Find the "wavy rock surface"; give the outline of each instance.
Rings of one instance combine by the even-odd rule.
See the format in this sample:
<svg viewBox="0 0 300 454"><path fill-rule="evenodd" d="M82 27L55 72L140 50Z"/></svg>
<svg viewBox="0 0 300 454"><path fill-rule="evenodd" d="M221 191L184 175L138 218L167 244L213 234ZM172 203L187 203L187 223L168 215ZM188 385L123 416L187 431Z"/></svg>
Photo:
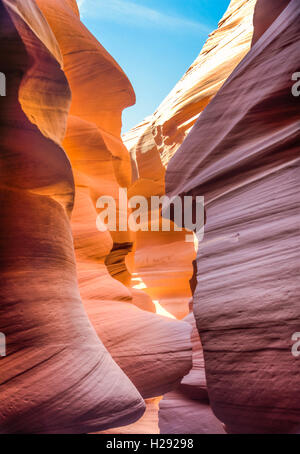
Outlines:
<svg viewBox="0 0 300 454"><path fill-rule="evenodd" d="M88 315L99 336L115 360L136 386L144 398L156 397L172 389L191 368L191 358L190 327L187 323L172 321L154 314L154 306L148 295L131 288L131 263L130 253L136 239L132 231L98 232L96 225L96 211L97 199L101 196L112 196L119 209L119 190L131 186L131 167L130 156L120 137L122 110L136 100L130 83L120 67L81 23L77 14L65 1L37 0L55 35L62 53L65 73L68 79L72 93L72 101L65 140L63 144L71 162L75 177L76 193L72 224L77 260L77 269L80 292Z"/></svg>
<svg viewBox="0 0 300 454"><path fill-rule="evenodd" d="M202 347L191 315L181 322L156 315L154 304L181 320L189 313L191 264L195 255L194 244L187 232L99 232L96 227L97 198L112 195L120 212L119 188L127 188L129 195L163 195L166 167L198 118L250 47L254 0L233 0L218 28L210 37L196 61L155 113L125 136L131 159L120 137L122 110L135 102L134 92L122 69L80 22L76 0L0 0L0 53L7 55L2 69L8 77L7 97L1 97L0 129L4 152L1 159L0 209L2 222L0 227L1 277L0 332L7 334L7 354L0 362L0 433L51 433L56 432L157 433L158 396L167 393L160 403L160 429L162 433L224 433L223 426L212 412L211 407L230 432L299 432L297 363L290 353L289 339L296 330L299 313L296 265L299 261L296 226L299 219L299 203L295 197L296 177L299 172L294 135L285 141L287 152L273 175L264 172L257 199L257 188L253 187L253 206L249 207L250 196L239 192L214 204L212 200L221 187L212 180L205 193L210 199L206 240L201 246L195 311L203 345L208 382L205 377ZM271 18L264 6L269 0L258 0L254 43L268 26ZM282 114L271 102L262 110L278 120L273 128L282 128ZM191 371L190 324L193 328L193 367ZM132 425L144 412L145 404L140 394L147 399L147 411L139 422ZM274 256L279 276L274 286ZM285 328L273 320L284 320Z"/></svg>
<svg viewBox="0 0 300 454"><path fill-rule="evenodd" d="M159 405L159 423L160 433L165 434L225 434L224 427L214 414L210 406L205 372L203 352L201 343L194 316L191 312L184 320L192 326L193 362L193 367L187 376L185 376L178 387L173 391L164 396Z"/></svg>
<svg viewBox="0 0 300 454"><path fill-rule="evenodd" d="M37 433L67 432L72 433L103 430L133 423L144 413L145 403L132 382L136 383L144 397L155 397L172 389L191 368L190 326L186 323L170 320L155 314L155 306L148 295L131 287L132 250L135 238L131 231L99 232L96 227L96 202L100 195L112 195L118 204L119 188L127 188L131 181L131 164L129 155L120 137L122 110L135 101L133 89L121 68L80 22L76 1L34 0L19 1L1 0L1 52L8 56L4 69L8 79L8 96L1 99L1 125L3 145L6 151L2 158L1 213L1 307L0 330L7 334L7 355L0 363L0 391L3 402L0 413L0 431L4 433L26 432ZM101 335L110 355L97 336ZM89 321L82 305L81 298L90 317ZM110 356L117 360L125 374ZM75 262L73 238L77 257Z"/></svg>
<svg viewBox="0 0 300 454"><path fill-rule="evenodd" d="M151 435L160 433L159 426L159 417L158 415L160 398L146 400L146 412L139 421L133 424L115 429L108 430L100 433L107 434L113 434L126 435L135 434L133 435L142 434L149 434Z"/></svg>
<svg viewBox="0 0 300 454"><path fill-rule="evenodd" d="M97 336L86 315L79 295L72 235L69 218L74 200L74 182L70 163L61 145L65 132L70 100L70 90L63 71L60 50L53 34L35 2L31 0L22 1L0 0L1 54L6 56L3 69L7 78L7 96L1 99L1 136L3 153L1 159L1 225L0 229L1 277L0 331L6 334L8 355L0 360L0 433L79 433L127 424L138 419L144 413L144 402L134 386L112 359Z"/></svg>
<svg viewBox="0 0 300 454"><path fill-rule="evenodd" d="M175 87L154 113L124 136L125 142L131 151L136 166L136 175L143 179L148 175L149 179L158 182L164 173L163 169L182 143L196 121L200 114L216 94L233 70L249 50L253 33L253 13L256 0L232 0L227 11L219 24L218 29L211 34L198 57Z"/></svg>
<svg viewBox="0 0 300 454"><path fill-rule="evenodd" d="M233 0L215 32L211 34L201 53L183 77L153 115L147 118L140 124L124 135L124 141L130 151L133 164L133 177L134 183L131 189L131 194L139 194L147 197L165 194L164 182L166 165L182 143L200 114L213 98L227 78L249 49L253 31L252 19L255 0ZM138 232L137 237L136 266L137 272L147 287L147 292L153 299L158 300L165 309L178 318L184 318L188 313L188 303L191 297L189 281L193 272L191 264L195 254L193 240L189 237L189 243L185 242L187 232L175 233ZM177 251L176 263L172 258L173 250Z"/></svg>
<svg viewBox="0 0 300 454"><path fill-rule="evenodd" d="M298 0L279 2L259 0L254 19L255 37L252 49L202 114L180 149L168 164L166 183L168 195L201 194L206 198L207 221L205 238L198 248L198 285L194 297L194 311L204 350L209 398L215 413L225 424L229 433L298 433L300 429L299 384L299 361L292 354L292 337L299 329L299 223L300 219L299 178L299 100L292 92L292 76L297 71L300 54L300 5Z"/></svg>
<svg viewBox="0 0 300 454"><path fill-rule="evenodd" d="M236 66L250 49L253 32L253 14L255 1L233 0L221 21L217 30L211 34L199 56L169 95L158 108L155 113L125 135L124 140L131 154L133 165L133 183L130 193L148 196L165 194L164 182L166 166L186 137L199 116L217 93ZM191 297L189 280L193 272L192 263L195 255L194 244L186 241L186 232L157 233L149 232L140 232L137 236L136 261L137 274L147 287L146 291L172 314L179 318L184 318L189 310L188 304ZM181 420L175 430L179 430L179 426L188 433L224 432L220 423L212 414L208 401L202 348L194 326L193 337L193 369L182 381L176 392L166 396L160 404L161 430L166 433L173 430L176 419ZM174 251L176 251L176 261L174 261ZM181 410L176 410L177 405Z"/></svg>
<svg viewBox="0 0 300 454"><path fill-rule="evenodd" d="M250 47L253 33L252 18L256 2L233 0L215 32L211 34L199 57L155 113L124 136L132 157L136 187L163 194L164 170L198 119L199 129L184 143L176 162L180 171L168 172L168 196L178 194L173 188L186 185L184 193L199 185L195 193L206 196L208 222L206 228L206 239L200 246L198 254L198 286L195 298L195 313L204 348L208 381L208 394L215 413L227 426L227 431L235 433L272 432L299 432L299 412L296 395L299 391L296 377L299 367L291 353L291 336L297 329L299 291L296 275L299 268L299 252L296 227L299 223L298 177L299 167L295 150L295 141L299 141L296 124L297 99L291 96L292 74L297 71L299 48L299 2L292 0L289 7L296 19L288 28L283 25L290 20L287 13L272 27L273 22L290 1L258 0L255 10L253 44L266 32L268 40L280 28L286 37L284 43L273 43L273 69L262 61L248 66L248 77L236 78L236 85L215 103L213 99ZM186 395L202 398L205 393L205 385L199 361L194 366L177 391L165 396L160 405L160 426L162 431L172 431L181 413L177 408L186 405ZM145 282L150 282L149 291L157 290L154 271L146 260L152 238L144 236L138 243L137 255L142 261L141 274ZM200 425L205 420L204 411L199 409L199 420L188 425L188 409L181 425L186 430L211 430ZM208 137L216 145L215 154L209 152L202 162L199 157ZM236 114L241 115L239 127L230 125L232 114L230 107L234 102ZM164 240L160 239L161 252L155 261L164 269ZM206 123L201 114L208 105L210 114ZM182 241L177 243L176 251L187 251ZM260 104L254 105L264 89L266 93ZM248 114L243 110L252 100L254 104ZM245 168L239 165L241 157L248 159ZM238 145L243 152L236 161ZM210 419L211 429L214 432L214 422ZM283 218L278 218L278 213L285 213ZM224 150L228 150L228 157L224 157ZM263 147L264 140L270 147ZM184 159L185 171L181 170ZM241 94L252 93L247 97Z"/></svg>

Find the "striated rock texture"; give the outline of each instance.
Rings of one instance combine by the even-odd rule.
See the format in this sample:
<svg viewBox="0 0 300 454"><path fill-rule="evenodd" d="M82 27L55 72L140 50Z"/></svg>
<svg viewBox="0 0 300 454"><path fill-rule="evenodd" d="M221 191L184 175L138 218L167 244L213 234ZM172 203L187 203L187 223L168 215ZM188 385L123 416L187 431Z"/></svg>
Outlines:
<svg viewBox="0 0 300 454"><path fill-rule="evenodd" d="M0 231L1 277L0 331L7 336L7 356L0 359L0 419L0 433L82 433L109 429L133 423L143 415L146 406L141 396L151 399L171 390L191 368L191 329L188 323L169 319L158 315L151 297L131 284L131 273L134 269L133 252L135 237L132 231L99 233L96 226L97 200L101 195L113 195L119 207L119 188L128 188L131 183L131 164L129 155L120 137L122 110L136 101L129 81L119 66L80 21L77 4L74 0L0 0L2 69L8 77L7 97L1 99L1 138L4 152L1 159L1 226ZM140 427L157 427L157 405L152 400Z"/></svg>
<svg viewBox="0 0 300 454"><path fill-rule="evenodd" d="M124 139L132 155L135 182L134 187L148 194L164 194L165 170L167 166L167 195L192 194L206 197L207 220L205 241L200 244L198 255L198 285L194 300L194 310L204 350L209 400L215 413L226 425L226 431L233 433L299 432L299 379L299 363L291 354L293 332L299 331L299 289L297 275L299 271L299 200L297 187L299 179L299 102L291 94L292 74L299 70L299 1L243 1L233 0L215 32L211 34L199 57L155 113L125 135ZM206 386L200 363L194 358L194 367L175 392L166 395L160 405L160 429L167 433L181 429L187 433L223 431L204 405ZM178 290L175 284L166 301L163 297L167 280L164 261L172 253L162 247L168 241L159 234L160 253L156 260L157 267L151 266L150 243L155 244L155 236L137 236L137 269L148 287L168 310L178 316L182 312L172 302ZM178 251L177 270L188 269L194 255L182 237L171 245ZM232 84L222 91L223 84L251 48L251 40L258 53L263 41L268 51L259 58L246 58L247 64L231 78ZM255 27L253 36L252 20L255 6Z"/></svg>
<svg viewBox="0 0 300 454"><path fill-rule="evenodd" d="M224 433L223 421L229 433L300 432L298 363L291 353L291 336L299 330L299 244L297 227L299 223L299 102L291 93L291 75L299 70L299 1L257 0L254 33L252 23L255 0L233 0L215 32L211 34L200 56L155 113L124 137L131 157L120 136L122 110L135 102L134 90L123 71L80 21L76 0L0 0L0 39L1 69L7 78L7 96L0 98L1 159L0 218L0 332L6 335L8 356L0 358L0 433L159 433ZM99 196L112 196L116 203L118 218L127 223L119 189L147 197L191 193L206 196L207 219L206 236L198 248L197 269L198 286L194 296L194 316L189 314L195 246L193 236L187 232L123 231L118 224L115 232L99 232L96 223ZM224 86L225 81L250 49L251 40L254 47Z"/></svg>
<svg viewBox="0 0 300 454"><path fill-rule="evenodd" d="M175 87L154 113L124 136L126 146L130 149L133 158L136 178L147 178L157 183L164 174L164 168L182 143L201 112L203 111L244 56L249 51L253 34L253 14L256 0L232 0L216 31L212 32L198 57Z"/></svg>
<svg viewBox="0 0 300 454"><path fill-rule="evenodd" d="M134 183L130 193L148 196L165 194L165 167L178 148L182 143L200 114L209 103L233 70L250 48L253 31L253 13L255 0L233 0L221 21L217 30L211 34L199 56L169 95L152 115L124 136L124 141L131 153ZM160 232L139 232L137 236L136 269L146 286L148 294L154 299L159 301L163 307L178 318L182 318L188 314L188 303L191 297L189 281L193 272L191 264L195 254L193 241L186 243L186 232L172 232L172 235ZM176 249L176 261L171 257Z"/></svg>
<svg viewBox="0 0 300 454"><path fill-rule="evenodd" d="M72 224L77 260L77 268L80 292L88 315L98 334L113 357L137 387L144 398L157 397L173 388L191 368L190 328L188 324L167 319L145 310L149 308L149 296L131 289L130 263L126 263L128 253L133 247L135 236L131 230L100 233L96 226L96 203L100 196L112 196L119 207L119 188L129 188L131 181L131 166L129 154L121 139L121 114L123 109L134 102L135 98L131 84L119 66L82 24L76 14L65 1L36 0L55 34L62 53L65 73L69 81L72 94L72 101L66 135L63 145L70 159L75 177L76 193Z"/></svg>
<svg viewBox="0 0 300 454"><path fill-rule="evenodd" d="M1 278L0 331L6 334L8 355L0 360L0 433L81 433L120 425L137 420L144 413L144 402L135 387L112 359L98 338L87 317L81 302L77 283L75 258L69 218L74 200L74 182L70 163L61 145L65 130L70 101L70 90L62 69L62 58L55 38L34 0L19 1L1 0L0 5L0 25L2 66L7 78L7 97L1 98L1 215L0 239L1 257Z"/></svg>
<svg viewBox="0 0 300 454"><path fill-rule="evenodd" d="M184 377L180 385L174 390L164 396L159 405L159 426L161 434L225 434L224 427L214 414L210 406L209 402L204 362L202 347L194 316L191 312L185 320L193 327L192 337L193 351L193 367L188 375Z"/></svg>
<svg viewBox="0 0 300 454"><path fill-rule="evenodd" d="M182 146L169 163L166 178L166 188L169 195L200 194L206 197L207 221L205 239L199 246L197 261L198 267L198 284L194 297L194 311L204 350L209 397L214 411L230 433L298 433L300 429L299 384L300 361L292 355L292 335L299 330L300 301L299 272L300 259L299 238L300 204L299 193L299 144L300 140L299 99L292 94L293 75L298 69L300 54L300 4L298 0L274 3L267 0L259 0L254 18L255 37L250 51L203 113Z"/></svg>
<svg viewBox="0 0 300 454"><path fill-rule="evenodd" d="M169 161L186 137L199 116L213 98L240 61L250 49L253 32L253 16L255 1L233 0L221 21L217 30L211 34L199 56L176 86L154 114L124 136L124 141L131 153L133 169L133 184L130 191L134 194L142 194L147 197L165 194L165 169ZM136 268L137 274L145 284L147 292L172 314L179 318L186 316L189 311L189 302L191 297L190 280L193 273L192 262L195 256L194 243L186 241L186 232L173 232L169 233L155 232L139 232L137 236L136 257ZM181 425L181 433L225 433L222 425L213 415L209 405L204 368L203 354L200 342L194 330L193 339L194 356L192 370L182 381L180 387L174 392L166 395L160 405L160 428L163 433L176 433ZM191 314L187 320L191 322Z"/></svg>
<svg viewBox="0 0 300 454"><path fill-rule="evenodd" d="M101 432L99 433L108 434L128 435L133 434L135 435L140 434L151 434L151 435L160 433L159 426L159 417L158 415L160 398L155 398L146 400L146 409L145 413L139 421L133 424L115 429L106 430L105 432Z"/></svg>

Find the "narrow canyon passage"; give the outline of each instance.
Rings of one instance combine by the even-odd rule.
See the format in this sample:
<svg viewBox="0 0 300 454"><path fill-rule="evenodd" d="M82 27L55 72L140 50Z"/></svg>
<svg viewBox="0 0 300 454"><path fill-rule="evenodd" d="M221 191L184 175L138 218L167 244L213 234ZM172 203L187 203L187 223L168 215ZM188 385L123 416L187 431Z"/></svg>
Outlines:
<svg viewBox="0 0 300 454"><path fill-rule="evenodd" d="M292 337L300 331L299 275L299 99L295 74L299 74L300 1L231 0L218 26L209 36L198 57L152 115L121 136L123 111L137 102L133 86L122 68L83 23L77 0L0 0L0 71L5 77L5 88L0 98L1 159L0 223L0 434L28 433L39 434L215 434L300 433L299 382L300 360L292 352ZM151 199L166 196L204 196L207 219L203 240L187 230L178 231L173 221L169 232L153 228ZM145 199L147 206L146 220L136 232L128 221L127 203L136 197ZM100 230L99 215L104 211L98 200L110 197L116 208L116 229Z"/></svg>

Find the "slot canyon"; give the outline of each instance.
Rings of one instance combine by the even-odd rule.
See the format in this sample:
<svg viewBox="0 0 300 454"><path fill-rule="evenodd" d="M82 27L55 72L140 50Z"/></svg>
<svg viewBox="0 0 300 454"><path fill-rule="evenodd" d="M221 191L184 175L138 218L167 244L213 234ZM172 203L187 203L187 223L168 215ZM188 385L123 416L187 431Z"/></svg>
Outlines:
<svg viewBox="0 0 300 454"><path fill-rule="evenodd" d="M122 113L136 102L135 90L122 68L82 23L76 0L0 0L1 71L6 77L6 94L0 97L1 161L0 213L0 332L5 334L6 354L0 357L0 434L205 434L300 433L300 359L292 355L292 335L300 331L300 285L299 97L292 96L292 75L299 70L300 0L274 2L274 18L268 11L269 0L228 0L228 9L191 66L153 114L122 135ZM205 198L206 222L203 242L187 230L177 231L173 222L171 231L118 229L120 221L126 222L119 189L126 188L128 199L137 196L150 197L188 193L195 187ZM110 195L116 202L118 224L115 231L97 230L98 198ZM186 174L178 170L184 161ZM273 59L263 58L266 51Z"/></svg>

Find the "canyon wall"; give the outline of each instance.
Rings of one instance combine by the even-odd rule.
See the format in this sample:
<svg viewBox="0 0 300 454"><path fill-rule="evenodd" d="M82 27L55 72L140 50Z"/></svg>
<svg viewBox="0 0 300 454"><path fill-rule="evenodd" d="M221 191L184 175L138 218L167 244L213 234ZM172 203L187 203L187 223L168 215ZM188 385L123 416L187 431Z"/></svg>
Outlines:
<svg viewBox="0 0 300 454"><path fill-rule="evenodd" d="M6 336L8 354L0 361L0 433L12 433L87 432L100 427L113 426L138 419L144 412L144 402L137 390L107 352L90 323L81 302L76 274L76 266L70 222L75 190L72 168L62 145L65 133L71 95L68 83L62 68L63 64L60 50L52 31L34 1L16 1L2 0L0 4L2 66L7 79L7 96L1 99L1 137L2 143L1 166L1 284L0 329Z"/></svg>
<svg viewBox="0 0 300 454"><path fill-rule="evenodd" d="M154 113L130 131L124 135L123 139L131 154L134 180L131 190L131 194L141 194L147 197L154 195L164 196L165 192L165 174L168 163L185 139L201 113L217 93L234 69L250 49L253 32L253 16L255 1L232 0L216 31L212 32L198 57L171 92ZM160 429L162 433L224 433L224 428L210 410L205 373L203 353L194 318L191 314L187 315L191 308L191 287L195 287L194 278L189 283L193 273L192 265L197 247L197 239L193 243L190 233L173 231L169 233L163 232L138 232L135 260L137 274L147 287L146 291L154 299L158 300L167 311L178 318L187 317L187 321L193 326L193 368L176 389L164 397L160 404Z"/></svg>
<svg viewBox="0 0 300 454"><path fill-rule="evenodd" d="M199 244L197 259L197 287L193 297L195 315L205 357L199 357L200 341L194 337L194 367L176 390L166 395L160 404L160 428L162 433L175 433L180 429L186 433L221 433L224 429L230 433L300 433L299 393L299 362L292 353L292 339L299 330L299 211L299 99L292 94L293 76L298 70L300 29L298 0L284 1L258 0L254 19L255 29L252 51L247 55L253 35L252 20L255 2L232 1L217 31L211 35L197 60L154 114L124 136L132 157L136 188L153 187L153 193L164 194L165 168L168 196L205 195L207 220L204 241ZM156 238L150 233L146 239L139 237L137 245L137 269L151 292L159 299L156 274L160 268L161 302L178 316L179 312L173 305L171 292L166 302L164 291L165 251L160 247L155 272L145 257L150 254L149 245ZM190 247L179 238L172 244L178 272L181 277L181 260ZM212 414L208 402L217 416L226 426L221 426ZM202 374L205 363L206 380ZM243 63L234 69L244 56ZM165 241L158 235L162 245Z"/></svg>
<svg viewBox="0 0 300 454"><path fill-rule="evenodd" d="M122 110L135 102L134 90L122 69L81 23L76 2L69 0L0 0L2 69L7 78L7 97L1 97L1 135L4 152L1 159L1 284L0 329L7 338L7 356L0 359L0 423L0 433L75 433L94 432L130 424L142 417L147 403L148 409L142 424L154 432L158 430L157 417L147 417L157 409L156 398L171 390L191 368L191 329L188 323L159 316L150 297L131 284L132 259L135 236L133 232L100 232L96 225L98 196L113 195L118 207L119 188L128 188L131 183L131 164L129 155L120 137Z"/></svg>
<svg viewBox="0 0 300 454"><path fill-rule="evenodd" d="M125 229L119 227L128 221L122 203L124 197L143 196L148 200L165 194L165 178L170 162L199 119L203 118L227 79L250 49L253 32L253 13L256 0L232 0L216 31L211 34L199 56L154 114L121 137L122 111L135 103L135 94L130 82L118 64L81 22L76 0L0 0L0 38L1 70L7 78L7 96L1 97L0 124L2 145L0 199L1 226L0 231L0 333L5 334L7 355L0 358L0 433L183 433L216 434L283 430L289 432L298 431L297 380L297 362L289 353L286 337L290 331L297 331L298 315L296 265L299 261L296 227L299 213L295 177L299 170L296 152L297 134L282 136L282 129L292 127L288 112L296 112L295 99L275 107L270 98L246 118L245 128L261 118L281 133L278 153L271 149L269 162L251 161L253 176L260 167L261 186L253 186L250 198L237 190L227 198L225 193L231 183L224 179L224 187L212 178L202 195L208 196L206 235L199 247L191 231L178 232L173 224L170 232ZM118 222L115 231L100 231L98 216L103 210L98 201L101 196L110 196L115 201ZM240 128L236 136L248 152L262 130L253 130L244 137ZM224 104L213 112L211 124L217 124ZM238 166L237 179L241 187L248 178ZM245 91L257 90L256 80L253 75ZM295 42L299 39L299 27L294 26ZM278 76L285 65L278 59ZM198 281L192 314L196 277ZM202 141L210 139L202 130ZM280 108L287 113L284 121ZM235 100L231 93L229 106ZM236 141L230 141L233 152ZM197 161L200 147L195 149Z"/></svg>
<svg viewBox="0 0 300 454"><path fill-rule="evenodd" d="M133 170L133 184L130 190L131 195L139 194L147 197L165 194L165 170L169 161L181 145L201 113L213 98L233 70L249 50L253 32L253 14L255 1L233 0L221 21L217 30L212 32L198 57L171 92L154 113L130 131L124 135L123 139L131 154ZM189 281L192 275L191 263L196 254L191 235L186 242L186 232L172 232L172 234L161 232L138 232L135 258L136 270L147 287L148 294L172 314L178 318L182 318L188 314L191 295ZM173 250L177 251L176 262L172 258Z"/></svg>

